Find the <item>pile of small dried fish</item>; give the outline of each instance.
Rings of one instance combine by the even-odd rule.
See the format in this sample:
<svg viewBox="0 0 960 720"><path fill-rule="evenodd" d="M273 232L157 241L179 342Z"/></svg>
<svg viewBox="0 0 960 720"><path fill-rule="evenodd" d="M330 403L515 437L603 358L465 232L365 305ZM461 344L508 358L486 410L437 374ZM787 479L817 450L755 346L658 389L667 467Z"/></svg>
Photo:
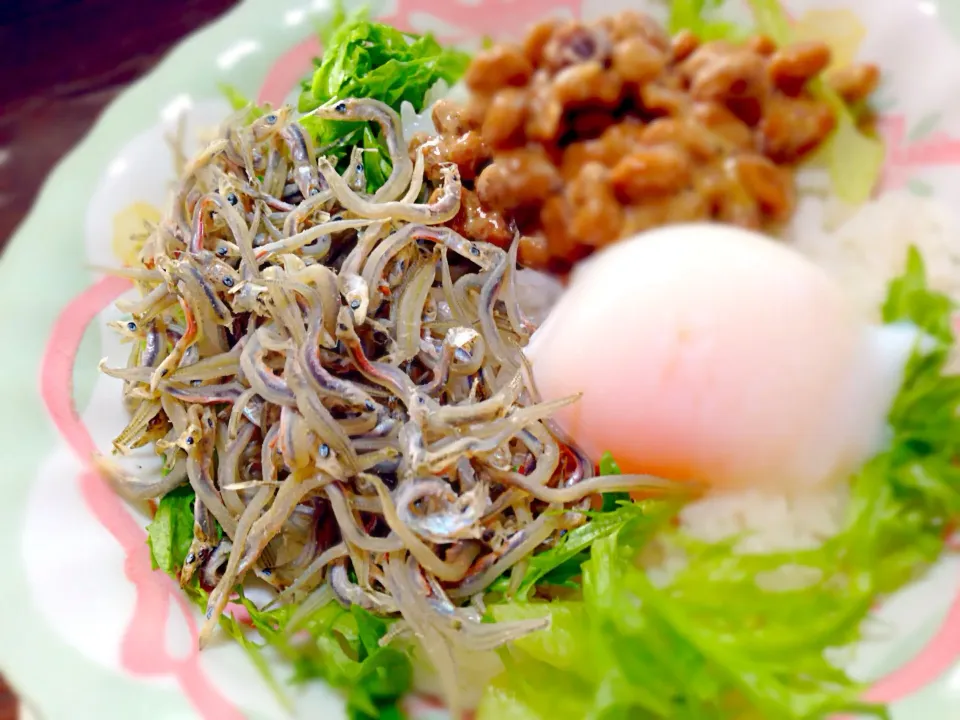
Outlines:
<svg viewBox="0 0 960 720"><path fill-rule="evenodd" d="M168 473L150 480L131 476L103 457L100 465L119 493L131 501L158 498L187 481L196 493L193 544L180 575L184 585L196 575L211 595L200 642L208 639L234 588L252 573L276 589L275 602L298 603L303 614L331 600L401 617L397 632L409 631L424 644L455 704L452 645L481 651L544 626L543 620L493 624L479 622L483 593L493 581L522 562L584 520L579 509L600 491L641 489L674 493L674 485L640 476L594 477L593 463L552 429L549 414L574 399L538 403L520 350L534 328L516 300L516 250L471 241L443 226L460 208L460 181L456 166L446 167L440 188L423 187L423 155L410 160L397 114L378 101L351 98L326 105L314 113L329 120L363 120L378 123L391 154L392 172L382 188L368 196L360 148L343 176L316 150L288 107L244 124L237 115L223 126L218 138L182 167L170 208L145 242L138 267L121 271L134 279L142 297L119 305L132 318L116 327L134 342L127 369L101 368L124 382L124 400L133 417L114 442L119 454L153 442Z"/></svg>

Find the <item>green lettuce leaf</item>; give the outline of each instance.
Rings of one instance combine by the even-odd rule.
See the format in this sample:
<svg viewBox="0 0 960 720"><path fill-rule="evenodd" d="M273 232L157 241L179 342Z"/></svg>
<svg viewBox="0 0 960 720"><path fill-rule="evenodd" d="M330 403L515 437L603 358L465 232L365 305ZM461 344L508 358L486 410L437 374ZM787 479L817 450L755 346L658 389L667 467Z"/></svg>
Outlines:
<svg viewBox="0 0 960 720"><path fill-rule="evenodd" d="M335 98L364 97L379 100L399 112L402 103L408 100L418 113L423 109L426 94L440 79L452 85L463 75L469 62L469 55L456 49L443 47L431 36L405 33L386 25L370 21L368 11L363 9L348 17L339 6L333 20L320 34L325 50L311 77L303 83L298 105L300 112L308 112ZM368 192L378 189L390 174L391 163L378 128L372 124L330 121L308 116L301 121L318 146L336 159L341 172L349 158L349 148L357 144L362 145Z"/></svg>
<svg viewBox="0 0 960 720"><path fill-rule="evenodd" d="M380 647L379 642L395 620L380 618L356 606L347 611L334 605L327 608L322 622L306 624L312 640L295 646L298 680L320 678L346 693L348 717L352 720L369 720L404 717L400 708L400 700L412 689L413 669L409 656L406 652L390 646Z"/></svg>
<svg viewBox="0 0 960 720"><path fill-rule="evenodd" d="M281 704L291 711L293 707L288 693L277 676L277 665L271 662L274 657L286 660L294 669L289 681L295 685L319 679L345 693L349 720L403 720L405 716L400 705L401 699L412 689L413 675L412 663L407 652L390 646L380 647L380 640L396 620L378 617L356 606L347 610L332 602L321 607L299 623L295 631L288 626L297 606L281 606L267 610L261 609L237 587L237 599L250 614L253 630L247 628L227 611L220 617L220 626L228 636L239 644ZM206 610L208 595L194 582L185 590L200 610Z"/></svg>
<svg viewBox="0 0 960 720"><path fill-rule="evenodd" d="M528 568L516 594L519 599L526 599L538 584L548 585L565 584L556 581L579 575L579 567L573 567L586 561L586 551L598 540L618 533L629 526L630 532L635 535L644 530L650 532L661 524L667 515L675 511L674 507L661 503L626 503L611 511L594 513L587 523L566 533L555 546L529 559Z"/></svg>
<svg viewBox="0 0 960 720"><path fill-rule="evenodd" d="M444 48L429 34L421 36L402 32L390 26L370 21L368 11L362 10L349 17L341 15L334 20L325 51L309 83L305 83L299 102L299 110L307 112L334 98L355 97L369 97L378 99L399 111L402 101L409 101L418 112L422 109L424 97L429 89L440 80L453 84L461 77L469 62L469 55L456 49Z"/></svg>
<svg viewBox="0 0 960 720"><path fill-rule="evenodd" d="M633 536L643 535L647 536L675 511L675 506L663 503L633 503L628 493L612 492L603 494L600 511L584 513L590 518L585 524L568 532L551 548L533 556L528 560L523 578L511 598L526 601L539 587L576 588L580 586L581 565L589 558L589 548L597 539L617 533L629 525L628 531ZM599 475L620 474L620 468L609 452L603 455L599 463ZM507 593L510 583L510 576L505 574L490 586L490 592Z"/></svg>
<svg viewBox="0 0 960 720"><path fill-rule="evenodd" d="M614 511L621 502L628 502L630 499L629 493L623 492L612 492L608 493L604 493L602 499L602 511ZM602 476L622 474L619 467L611 453L607 452L602 456L598 465L599 473Z"/></svg>
<svg viewBox="0 0 960 720"><path fill-rule="evenodd" d="M195 494L190 485L183 485L166 494L159 502L155 515L147 527L147 543L150 549L151 562L154 569L162 569L165 573L176 576L182 566L193 539L194 514L193 509Z"/></svg>
<svg viewBox="0 0 960 720"><path fill-rule="evenodd" d="M922 256L912 245L909 249L904 273L891 283L882 311L883 320L887 323L895 323L901 321L909 321L945 346L949 346L953 336L951 319L952 303L945 295L928 290L926 282L926 271Z"/></svg>
<svg viewBox="0 0 960 720"><path fill-rule="evenodd" d="M276 635L276 630L270 630L273 621L267 621L274 616L288 616L291 608L282 608L269 613L260 612L244 595L242 588L238 588L238 599L249 611L254 625L260 632L261 638L265 642L257 642L255 635L228 611L222 614L219 619L219 625L222 631L239 645L278 701L289 712L293 711L292 701L278 679L267 653L267 648L270 644L270 639ZM197 575L188 586L183 588L188 597L202 613L206 612L209 594L199 586Z"/></svg>

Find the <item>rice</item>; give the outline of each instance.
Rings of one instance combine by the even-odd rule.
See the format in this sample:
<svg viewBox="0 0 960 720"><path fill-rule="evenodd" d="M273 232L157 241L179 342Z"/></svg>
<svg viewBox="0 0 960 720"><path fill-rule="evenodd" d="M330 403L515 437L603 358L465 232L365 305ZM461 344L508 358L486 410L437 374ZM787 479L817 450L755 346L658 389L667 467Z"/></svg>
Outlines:
<svg viewBox="0 0 960 720"><path fill-rule="evenodd" d="M903 189L888 192L858 208L852 208L834 200L823 201L811 193L802 199L796 216L785 236L795 248L829 272L848 292L852 300L865 317L878 321L889 281L903 272L909 246L914 244L924 258L930 286L960 302L960 237L957 226L949 209L935 199L919 197ZM813 176L806 174L808 183Z"/></svg>
<svg viewBox="0 0 960 720"><path fill-rule="evenodd" d="M734 550L743 554L810 549L815 548L838 533L841 528L848 497L848 489L842 484L793 496L766 493L756 490L715 493L686 506L680 513L680 527L697 540L713 543L739 537Z"/></svg>
<svg viewBox="0 0 960 720"><path fill-rule="evenodd" d="M418 114L411 103L405 100L401 103L400 114L404 136L409 141L416 133L426 133L430 135L438 135L432 119L433 106L441 99L448 99L459 104L465 103L469 96L465 84L460 82L451 87L447 82L441 79L436 82L427 92L424 98L423 109Z"/></svg>
<svg viewBox="0 0 960 720"><path fill-rule="evenodd" d="M848 498L848 489L843 483L793 496L752 490L717 492L684 506L679 515L679 529L689 538L712 544L727 541L733 542L733 551L738 554L757 554L814 549L841 531ZM687 564L687 553L669 534L656 539L645 548L641 558L651 580L657 586L666 586ZM771 592L802 589L813 585L822 579L819 569L798 565L785 565L773 571L759 574L755 579L758 586Z"/></svg>

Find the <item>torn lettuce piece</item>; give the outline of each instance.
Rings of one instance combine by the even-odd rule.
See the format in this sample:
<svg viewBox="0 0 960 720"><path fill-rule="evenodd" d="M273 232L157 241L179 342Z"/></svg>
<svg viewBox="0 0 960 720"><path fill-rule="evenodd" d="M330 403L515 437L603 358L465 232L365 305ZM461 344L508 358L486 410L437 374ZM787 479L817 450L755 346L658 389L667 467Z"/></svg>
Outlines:
<svg viewBox="0 0 960 720"><path fill-rule="evenodd" d="M194 508L195 494L191 487L185 484L169 492L160 499L154 516L147 526L147 543L150 549L151 562L153 569L160 569L170 575L175 576L179 573L194 537Z"/></svg>
<svg viewBox="0 0 960 720"><path fill-rule="evenodd" d="M628 502L630 499L629 493L623 492L609 492L602 495L602 511L613 511L622 502ZM605 452L597 466L601 476L610 475L620 475L621 473L619 466L616 462L611 453Z"/></svg>
<svg viewBox="0 0 960 720"><path fill-rule="evenodd" d="M463 75L470 60L469 54L456 49L442 47L432 35L405 33L387 25L370 21L368 11L363 9L348 17L341 12L332 20L325 51L309 81L305 81L298 105L301 112L308 112L334 98L367 97L379 100L399 112L401 103L408 100L419 113L427 91L441 79L452 85Z"/></svg>

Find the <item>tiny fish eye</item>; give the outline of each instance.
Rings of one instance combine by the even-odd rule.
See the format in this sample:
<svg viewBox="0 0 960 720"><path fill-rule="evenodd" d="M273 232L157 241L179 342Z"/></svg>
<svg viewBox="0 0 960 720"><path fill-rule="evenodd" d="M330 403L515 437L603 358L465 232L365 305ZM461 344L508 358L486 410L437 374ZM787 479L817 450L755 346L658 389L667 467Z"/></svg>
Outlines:
<svg viewBox="0 0 960 720"><path fill-rule="evenodd" d="M234 283L234 281L231 277L227 276L223 278L223 284L227 287L233 287Z"/></svg>
<svg viewBox="0 0 960 720"><path fill-rule="evenodd" d="M264 120L267 124L271 124L271 125L276 123L278 119L277 115L273 113L265 115Z"/></svg>
<svg viewBox="0 0 960 720"><path fill-rule="evenodd" d="M314 196L318 194L319 194L319 189L315 187L310 189L309 194L310 196Z"/></svg>
<svg viewBox="0 0 960 720"><path fill-rule="evenodd" d="M478 256L481 254L479 248L475 245L471 245L470 247L470 251L472 255Z"/></svg>
<svg viewBox="0 0 960 720"><path fill-rule="evenodd" d="M367 411L371 411L375 410L375 406L373 402L371 400L367 400L364 405L364 406Z"/></svg>
<svg viewBox="0 0 960 720"><path fill-rule="evenodd" d="M360 309L359 308L361 304L360 300L356 299L355 298L352 302L351 300L350 307L354 310Z"/></svg>
<svg viewBox="0 0 960 720"><path fill-rule="evenodd" d="M228 254L228 250L226 246L222 246L218 248L216 252L218 256L224 257Z"/></svg>
<svg viewBox="0 0 960 720"><path fill-rule="evenodd" d="M185 441L185 442L187 445L191 445L195 442L194 441L193 437L187 437Z"/></svg>
<svg viewBox="0 0 960 720"><path fill-rule="evenodd" d="M195 553L191 552L185 557L185 562L189 564L191 564L195 562L197 558L196 557Z"/></svg>
<svg viewBox="0 0 960 720"><path fill-rule="evenodd" d="M364 168L363 164L359 162L356 166L356 172L363 172Z"/></svg>
<svg viewBox="0 0 960 720"><path fill-rule="evenodd" d="M334 107L335 111L342 113L346 112L347 108L347 106L345 102L342 101L337 103Z"/></svg>
<svg viewBox="0 0 960 720"><path fill-rule="evenodd" d="M127 329L133 331L137 330L137 323L133 321L129 321L126 325Z"/></svg>
<svg viewBox="0 0 960 720"><path fill-rule="evenodd" d="M320 445L319 450L320 458L324 458L328 457L330 453L330 449L328 445L324 443Z"/></svg>
<svg viewBox="0 0 960 720"><path fill-rule="evenodd" d="M232 205L236 205L239 201L239 200L236 194L232 192L229 192L226 197L227 201Z"/></svg>

